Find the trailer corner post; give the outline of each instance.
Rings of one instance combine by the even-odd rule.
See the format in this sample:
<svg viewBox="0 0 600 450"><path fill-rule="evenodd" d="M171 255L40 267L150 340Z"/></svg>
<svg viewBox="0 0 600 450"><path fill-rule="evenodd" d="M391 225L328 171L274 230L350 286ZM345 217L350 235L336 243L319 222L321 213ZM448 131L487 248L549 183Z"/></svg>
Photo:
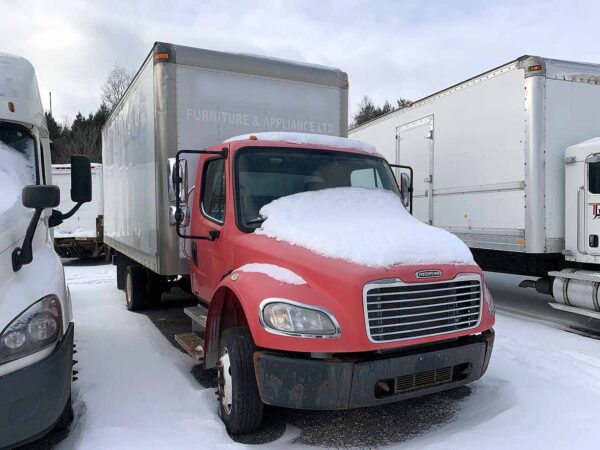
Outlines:
<svg viewBox="0 0 600 450"><path fill-rule="evenodd" d="M525 186L526 202L525 219L526 225L525 244L527 253L545 253L545 134L545 95L546 77L538 74L537 76L526 76L525 81L526 145L525 150L525 159L526 163L525 172Z"/></svg>

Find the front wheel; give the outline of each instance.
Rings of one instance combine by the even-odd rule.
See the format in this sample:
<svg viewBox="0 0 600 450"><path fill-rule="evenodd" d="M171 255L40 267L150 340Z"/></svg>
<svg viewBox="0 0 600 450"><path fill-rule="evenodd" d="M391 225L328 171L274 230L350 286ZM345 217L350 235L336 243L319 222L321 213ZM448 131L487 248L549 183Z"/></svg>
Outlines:
<svg viewBox="0 0 600 450"><path fill-rule="evenodd" d="M253 363L253 355L255 348L249 329L244 327L227 328L222 334L220 349L220 358L217 366L218 372L218 382L217 393L219 401L219 409L220 415L229 433L234 434L248 433L256 429L262 423L263 409L263 404L260 398L256 381Z"/></svg>

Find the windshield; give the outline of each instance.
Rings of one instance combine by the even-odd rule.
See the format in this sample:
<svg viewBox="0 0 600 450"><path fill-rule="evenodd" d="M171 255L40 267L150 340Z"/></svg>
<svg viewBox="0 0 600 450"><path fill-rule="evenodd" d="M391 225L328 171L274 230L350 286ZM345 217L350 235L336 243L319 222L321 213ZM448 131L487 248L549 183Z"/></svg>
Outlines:
<svg viewBox="0 0 600 450"><path fill-rule="evenodd" d="M28 133L21 129L8 126L0 125L0 227L4 227L16 220L28 214L28 210L21 204L21 192L24 186L36 183L36 174L34 154L35 145L34 140Z"/></svg>
<svg viewBox="0 0 600 450"><path fill-rule="evenodd" d="M388 190L398 193L397 184L389 166L383 159L364 155L330 151L266 148L253 148L239 151L236 160L236 185L237 221L242 230L251 231L260 226L263 221L259 213L263 206L281 197L307 191L350 186Z"/></svg>

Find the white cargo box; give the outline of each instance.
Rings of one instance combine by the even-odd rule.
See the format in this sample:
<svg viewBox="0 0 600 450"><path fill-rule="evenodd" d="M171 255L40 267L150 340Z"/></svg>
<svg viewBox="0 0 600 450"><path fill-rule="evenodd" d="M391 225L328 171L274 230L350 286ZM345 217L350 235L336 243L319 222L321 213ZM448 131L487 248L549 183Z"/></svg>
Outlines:
<svg viewBox="0 0 600 450"><path fill-rule="evenodd" d="M414 169L414 213L419 219L454 232L473 248L532 253L560 253L564 248L565 229L564 192L565 150L570 145L600 135L600 65L525 56L497 68L415 102L409 106L350 130L350 136L374 144L391 163L411 165Z"/></svg>
<svg viewBox="0 0 600 450"><path fill-rule="evenodd" d="M169 202L167 188L168 158L174 157L179 149L199 149L218 144L233 136L262 131L289 131L347 136L347 109L348 83L346 74L337 69L241 54L224 53L157 42L103 129L103 151L105 207L105 243L160 275L175 275L188 273L188 264L175 231L168 223ZM188 179L194 180L192 169ZM189 168L196 169L192 161Z"/></svg>
<svg viewBox="0 0 600 450"><path fill-rule="evenodd" d="M65 221L54 229L54 238L97 238L97 218L103 215L104 208L103 191L102 164L91 164L92 182L92 200L82 205L74 216ZM58 185L60 189L60 204L57 209L61 211L69 211L76 205L71 200L70 192L71 186L71 168L70 164L52 164L52 184Z"/></svg>

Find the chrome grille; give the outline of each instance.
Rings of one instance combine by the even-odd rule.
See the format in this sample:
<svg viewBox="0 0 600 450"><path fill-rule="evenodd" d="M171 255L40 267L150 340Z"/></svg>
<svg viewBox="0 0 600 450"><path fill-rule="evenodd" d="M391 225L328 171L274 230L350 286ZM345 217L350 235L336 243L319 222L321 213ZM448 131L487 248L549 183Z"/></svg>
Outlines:
<svg viewBox="0 0 600 450"><path fill-rule="evenodd" d="M479 323L481 311L481 278L477 275L461 275L450 281L426 283L406 283L396 280L384 280L367 284L364 290L364 306L369 338L374 342L383 342L416 338L454 332L475 327Z"/></svg>

